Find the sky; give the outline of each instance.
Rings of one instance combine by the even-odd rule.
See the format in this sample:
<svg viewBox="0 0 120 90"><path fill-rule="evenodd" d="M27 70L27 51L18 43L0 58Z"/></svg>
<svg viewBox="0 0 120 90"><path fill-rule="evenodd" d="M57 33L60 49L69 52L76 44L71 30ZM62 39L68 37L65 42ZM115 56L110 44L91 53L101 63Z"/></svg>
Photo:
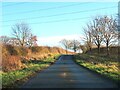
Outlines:
<svg viewBox="0 0 120 90"><path fill-rule="evenodd" d="M116 2L2 2L2 12L0 15L0 23L2 23L1 27L0 36L4 35L12 37L12 31L11 27L17 23L23 22L28 24L29 25L31 29L33 34L37 36L38 42L37 40L38 45L56 46L60 46L60 45L59 41L63 39L71 39L69 40L75 39L81 41L83 40L81 40L84 36L83 32L83 28L87 26L85 25L88 23L92 20L97 16L106 15L115 17L118 12L118 3Z"/></svg>

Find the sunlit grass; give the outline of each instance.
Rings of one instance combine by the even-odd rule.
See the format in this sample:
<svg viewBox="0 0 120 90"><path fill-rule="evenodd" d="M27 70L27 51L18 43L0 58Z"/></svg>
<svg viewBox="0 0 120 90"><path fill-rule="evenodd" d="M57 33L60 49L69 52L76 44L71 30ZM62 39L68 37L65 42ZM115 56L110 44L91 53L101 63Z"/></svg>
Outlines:
<svg viewBox="0 0 120 90"><path fill-rule="evenodd" d="M6 88L7 87L18 87L21 82L23 82L27 81L30 77L34 75L41 70L42 70L46 68L52 64L53 64L53 61L54 63L56 59L54 59L51 57L48 58L43 60L38 60L33 62L31 61L25 63L26 67L21 70L12 71L8 72L2 72L1 71L0 76L2 76L2 86ZM59 55L54 56L57 58Z"/></svg>
<svg viewBox="0 0 120 90"><path fill-rule="evenodd" d="M78 64L83 66L89 68L89 69L99 73L107 77L108 77L117 82L120 80L119 75L120 77L120 72L119 67L120 63L118 61L110 60L110 58L106 59L108 58L104 57L106 58L102 57L102 58L98 56L89 55L85 54L80 54L82 55L76 55L75 58L76 63L78 63Z"/></svg>

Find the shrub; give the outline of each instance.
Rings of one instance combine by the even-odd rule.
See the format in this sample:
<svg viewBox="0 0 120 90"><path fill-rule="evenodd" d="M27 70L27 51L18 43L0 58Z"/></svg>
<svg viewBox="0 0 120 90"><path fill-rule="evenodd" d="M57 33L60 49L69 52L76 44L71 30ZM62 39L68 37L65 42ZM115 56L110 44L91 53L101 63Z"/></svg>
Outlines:
<svg viewBox="0 0 120 90"><path fill-rule="evenodd" d="M9 45L0 45L1 48L2 46L2 59L3 63L2 64L0 63L2 65L3 69L3 71L7 72L8 71L17 70L22 68L26 66L23 64L25 64L30 61L32 60L36 60L34 61L38 60L40 61L49 57L52 57L53 58L55 54L63 53L66 52L66 51L60 48L60 49L56 47L51 48L53 47L42 46L38 46L32 47L30 49L26 47L15 46Z"/></svg>
<svg viewBox="0 0 120 90"><path fill-rule="evenodd" d="M11 55L18 55L18 53L14 46L10 45L4 45L6 46L2 48L6 48L7 52Z"/></svg>
<svg viewBox="0 0 120 90"><path fill-rule="evenodd" d="M119 51L120 46L112 46L108 48L110 49L109 50L110 56L117 56ZM106 55L106 47L101 47L100 50L100 54L102 55ZM96 54L97 50L97 48L93 48L91 51L87 51L88 55L89 53Z"/></svg>
<svg viewBox="0 0 120 90"><path fill-rule="evenodd" d="M50 52L48 48L46 47L40 47L41 52L40 50L41 53L46 53L46 54Z"/></svg>
<svg viewBox="0 0 120 90"><path fill-rule="evenodd" d="M32 54L33 53L38 53L40 51L38 46L34 46L36 47L31 47Z"/></svg>
<svg viewBox="0 0 120 90"><path fill-rule="evenodd" d="M28 48L24 47L16 47L17 51L18 51L18 55L21 56L27 56L28 54Z"/></svg>
<svg viewBox="0 0 120 90"><path fill-rule="evenodd" d="M22 68L23 68L23 64L21 62L20 58L17 56L12 56L6 55L8 56L3 56L2 63L2 70L5 72L14 70L18 70Z"/></svg>

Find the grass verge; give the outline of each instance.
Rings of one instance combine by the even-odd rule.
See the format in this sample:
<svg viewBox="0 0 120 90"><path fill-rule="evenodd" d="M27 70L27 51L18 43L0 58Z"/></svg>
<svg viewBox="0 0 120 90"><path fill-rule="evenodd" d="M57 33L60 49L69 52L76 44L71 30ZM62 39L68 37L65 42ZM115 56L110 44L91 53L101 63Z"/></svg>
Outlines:
<svg viewBox="0 0 120 90"><path fill-rule="evenodd" d="M105 56L105 58L100 56L99 58L99 56L84 54L78 54L80 55L75 55L74 58L75 62L80 65L82 65L82 66L87 68L104 76L108 78L109 78L117 83L120 81L119 75L120 77L120 72L119 68L120 62L116 61L117 60L113 61L115 60L110 60L110 58L106 58Z"/></svg>
<svg viewBox="0 0 120 90"><path fill-rule="evenodd" d="M5 88L11 88L18 87L23 83L25 82L30 78L35 75L40 71L48 67L56 61L56 59L61 55L55 55L55 58L51 57L48 58L43 60L36 60L25 62L26 68L22 69L23 70L18 70L7 72L2 72L1 71L0 76L2 76L2 87Z"/></svg>

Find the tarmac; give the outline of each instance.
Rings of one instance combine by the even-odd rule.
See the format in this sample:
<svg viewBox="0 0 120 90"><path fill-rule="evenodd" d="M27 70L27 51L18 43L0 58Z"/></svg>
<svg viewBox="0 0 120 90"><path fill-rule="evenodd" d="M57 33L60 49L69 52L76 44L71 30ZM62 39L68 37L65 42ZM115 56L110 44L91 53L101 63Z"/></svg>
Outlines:
<svg viewBox="0 0 120 90"><path fill-rule="evenodd" d="M83 68L83 67L76 64L73 60L73 56L71 55L62 55L55 63L48 68L44 70L39 73L34 77L29 80L24 84L22 84L24 85L20 87L23 88L115 88L119 87L115 83L110 80L100 76L94 73L87 69Z"/></svg>

